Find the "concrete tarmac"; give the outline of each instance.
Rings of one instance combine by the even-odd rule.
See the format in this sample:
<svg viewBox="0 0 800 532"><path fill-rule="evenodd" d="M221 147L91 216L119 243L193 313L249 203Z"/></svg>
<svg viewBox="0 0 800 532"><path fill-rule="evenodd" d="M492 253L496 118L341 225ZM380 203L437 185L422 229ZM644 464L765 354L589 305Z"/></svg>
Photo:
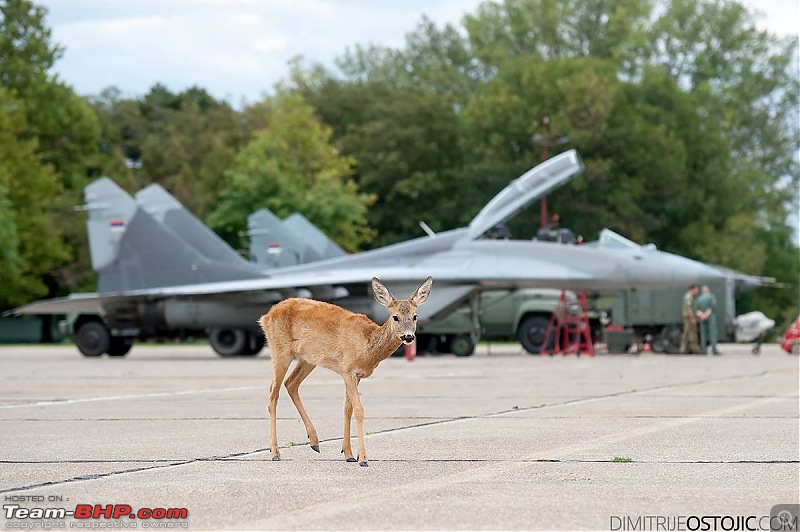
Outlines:
<svg viewBox="0 0 800 532"><path fill-rule="evenodd" d="M614 355L533 357L512 346L482 346L474 357L433 356L389 359L359 386L366 415L368 468L345 462L340 454L344 389L339 375L317 368L299 390L322 441L320 455L310 449L302 422L284 389L278 407L278 436L283 460L270 460L267 397L272 368L267 352L256 358L220 359L206 346L136 346L125 359L85 359L71 346L0 347L0 495L3 499L2 529L151 528L270 530L686 530L686 518L755 516L762 525L774 505L800 503L799 359L767 344L759 357L751 354L749 345L722 345L723 356ZM74 519L51 511L46 520L34 508L93 512L96 505L134 514L111 519ZM186 519L153 519L137 510L186 509Z"/></svg>

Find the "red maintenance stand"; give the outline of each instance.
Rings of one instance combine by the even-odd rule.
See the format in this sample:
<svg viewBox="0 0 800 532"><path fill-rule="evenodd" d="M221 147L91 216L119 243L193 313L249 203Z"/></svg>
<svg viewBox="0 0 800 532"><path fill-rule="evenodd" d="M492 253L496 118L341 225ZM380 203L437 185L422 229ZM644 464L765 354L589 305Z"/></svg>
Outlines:
<svg viewBox="0 0 800 532"><path fill-rule="evenodd" d="M573 354L579 355L584 354L594 356L595 352L591 336L588 316L586 295L584 291L578 292L578 303L568 302L566 290L562 290L559 300L551 317L545 337L540 350L540 355L560 353L564 355Z"/></svg>

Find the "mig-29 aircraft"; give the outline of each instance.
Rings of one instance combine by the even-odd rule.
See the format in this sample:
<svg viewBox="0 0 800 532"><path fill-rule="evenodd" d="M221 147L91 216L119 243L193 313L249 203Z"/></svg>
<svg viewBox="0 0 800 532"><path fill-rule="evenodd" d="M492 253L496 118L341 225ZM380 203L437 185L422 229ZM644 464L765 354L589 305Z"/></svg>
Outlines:
<svg viewBox="0 0 800 532"><path fill-rule="evenodd" d="M718 277L720 271L689 259L643 247L592 247L523 240L497 240L484 237L491 229L506 221L535 200L579 174L584 167L575 149L544 161L515 180L488 202L467 226L352 255L342 255L336 250L311 246L322 260L296 264L259 264L244 259L160 187L147 187L133 198L108 178L100 178L85 189L92 267L98 275L98 292L73 294L65 298L38 301L12 311L18 314L79 314L72 327L78 350L86 356L125 356L136 339L208 335L213 348L222 356L256 355L264 343L255 321L273 304L289 297L308 297L331 302L379 321L386 319L385 309L376 303L370 292L371 277L378 277L397 293L408 292L432 275L435 287L418 317L422 323L447 313L484 290L535 288L611 291L637 287L677 287Z"/></svg>

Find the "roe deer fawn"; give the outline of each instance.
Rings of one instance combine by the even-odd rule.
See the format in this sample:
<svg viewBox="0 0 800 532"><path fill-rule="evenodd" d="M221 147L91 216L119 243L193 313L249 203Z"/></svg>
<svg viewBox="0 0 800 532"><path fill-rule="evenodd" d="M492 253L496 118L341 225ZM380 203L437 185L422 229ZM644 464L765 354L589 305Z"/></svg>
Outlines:
<svg viewBox="0 0 800 532"><path fill-rule="evenodd" d="M281 383L294 357L298 359L293 371L285 381L286 388L305 426L312 449L319 453L319 438L299 396L298 389L303 380L319 365L341 374L345 384L344 429L342 451L347 462L355 462L351 447L350 435L351 417L355 414L358 433L358 460L361 466L368 467L364 438L363 422L364 414L357 388L361 378L369 377L379 363L391 355L402 343L409 344L414 342L417 318L416 310L429 296L433 279L429 276L407 300L396 300L387 288L376 278L372 278L372 287L376 300L390 311L390 316L381 327L364 315L354 313L332 304L308 299L291 298L274 305L259 321L270 348L273 367L273 379L270 388L269 409L271 426L270 449L273 460L280 460L276 431L276 409Z"/></svg>

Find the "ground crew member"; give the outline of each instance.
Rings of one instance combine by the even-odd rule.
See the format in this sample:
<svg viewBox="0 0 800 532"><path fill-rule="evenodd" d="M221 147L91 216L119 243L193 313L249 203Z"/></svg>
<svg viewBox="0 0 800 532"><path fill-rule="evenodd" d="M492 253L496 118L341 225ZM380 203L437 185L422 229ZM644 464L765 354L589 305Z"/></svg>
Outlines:
<svg viewBox="0 0 800 532"><path fill-rule="evenodd" d="M718 334L716 313L717 315L717 304L715 296L710 291L709 287L704 285L700 293L695 300L694 307L699 324L700 336L700 346L702 354L707 354L708 343L711 344L713 355L720 355L717 346L717 338Z"/></svg>
<svg viewBox="0 0 800 532"><path fill-rule="evenodd" d="M679 352L685 354L696 354L701 352L698 344L697 327L697 319L694 306L694 299L698 294L698 285L692 284L684 295L682 308L683 324L683 332L681 338Z"/></svg>

